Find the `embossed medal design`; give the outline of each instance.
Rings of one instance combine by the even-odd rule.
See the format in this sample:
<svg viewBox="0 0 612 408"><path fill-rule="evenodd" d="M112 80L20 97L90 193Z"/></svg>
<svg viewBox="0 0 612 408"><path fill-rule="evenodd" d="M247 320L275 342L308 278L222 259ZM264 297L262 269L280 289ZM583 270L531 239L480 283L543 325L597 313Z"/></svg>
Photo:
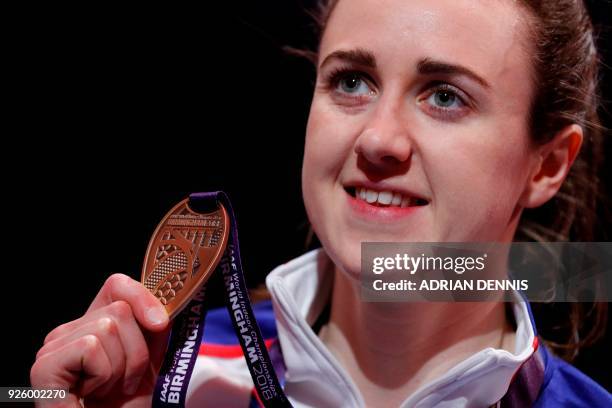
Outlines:
<svg viewBox="0 0 612 408"><path fill-rule="evenodd" d="M189 208L189 198L175 206L161 221L150 240L145 258L141 280L144 286L154 294L165 307L172 320L189 301L202 284L206 282L219 263L227 246L230 225L228 215L222 204L218 203L218 208L209 213L198 213Z"/></svg>

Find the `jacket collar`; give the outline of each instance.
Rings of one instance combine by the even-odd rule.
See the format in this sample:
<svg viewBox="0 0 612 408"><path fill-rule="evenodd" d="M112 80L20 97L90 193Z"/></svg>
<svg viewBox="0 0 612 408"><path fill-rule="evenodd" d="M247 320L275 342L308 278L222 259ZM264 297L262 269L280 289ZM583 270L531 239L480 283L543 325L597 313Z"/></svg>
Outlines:
<svg viewBox="0 0 612 408"><path fill-rule="evenodd" d="M307 253L275 269L267 276L266 284L271 295L277 322L278 336L286 368L285 381L285 391L294 406L337 406L364 407L364 402L360 392L347 373L311 328L328 300L331 289L333 264L323 249L318 249ZM463 360L437 379L421 387L404 401L401 407L428 407L435 406L472 407L489 407L504 397L514 375L522 365L534 352L535 331L528 304L517 295L513 310L517 327L514 354L502 349L486 348Z"/></svg>

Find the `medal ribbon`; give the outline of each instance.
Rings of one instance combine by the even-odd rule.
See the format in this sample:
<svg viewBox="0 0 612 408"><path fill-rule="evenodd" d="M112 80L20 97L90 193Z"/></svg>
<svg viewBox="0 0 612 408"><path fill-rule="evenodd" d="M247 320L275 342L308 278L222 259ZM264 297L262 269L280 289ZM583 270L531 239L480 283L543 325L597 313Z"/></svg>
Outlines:
<svg viewBox="0 0 612 408"><path fill-rule="evenodd" d="M194 210L203 212L217 210L219 202L224 206L230 218L230 232L227 247L221 260L214 273L221 273L223 277L226 304L259 398L266 408L292 407L282 390L251 307L241 262L236 222L230 201L225 192L217 192L195 193L190 195L189 206ZM204 323L206 312L206 302L205 297L206 283L175 319L167 351L155 385L152 404L154 408L184 407L186 399L188 386L195 364L204 330Z"/></svg>

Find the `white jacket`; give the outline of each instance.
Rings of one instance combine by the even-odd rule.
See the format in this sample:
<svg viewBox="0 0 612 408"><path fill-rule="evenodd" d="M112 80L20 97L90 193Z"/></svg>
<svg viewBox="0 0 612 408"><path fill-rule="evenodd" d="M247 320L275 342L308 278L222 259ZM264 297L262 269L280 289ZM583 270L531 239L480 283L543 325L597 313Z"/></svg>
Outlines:
<svg viewBox="0 0 612 408"><path fill-rule="evenodd" d="M305 254L273 270L266 279L266 285L271 295L279 342L273 342L271 354L279 357L284 364L284 390L294 407L361 407L365 406L359 390L343 368L311 328L328 300L332 282L333 264L322 248ZM527 303L518 300L512 305L517 328L514 354L502 349L486 348L463 360L434 381L424 385L411 395L407 395L401 407L489 407L499 401L506 392L513 377L523 363L534 353L535 334ZM253 407L253 384L243 356L218 357L202 354L198 357L188 389L186 407ZM280 345L281 354L272 350Z"/></svg>

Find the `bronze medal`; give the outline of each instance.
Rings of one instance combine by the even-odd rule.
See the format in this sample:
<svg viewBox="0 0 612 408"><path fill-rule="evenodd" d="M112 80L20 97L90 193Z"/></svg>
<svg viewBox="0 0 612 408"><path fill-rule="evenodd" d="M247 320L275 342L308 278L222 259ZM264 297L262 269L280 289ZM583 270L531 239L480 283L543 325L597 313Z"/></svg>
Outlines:
<svg viewBox="0 0 612 408"><path fill-rule="evenodd" d="M225 208L219 203L218 208L210 213L197 213L189 207L189 199L185 199L177 205L165 216L157 227L148 245L141 277L142 284L155 295L165 307L171 319L177 315L201 286L208 280L220 261L226 248L229 235L229 218Z"/></svg>

